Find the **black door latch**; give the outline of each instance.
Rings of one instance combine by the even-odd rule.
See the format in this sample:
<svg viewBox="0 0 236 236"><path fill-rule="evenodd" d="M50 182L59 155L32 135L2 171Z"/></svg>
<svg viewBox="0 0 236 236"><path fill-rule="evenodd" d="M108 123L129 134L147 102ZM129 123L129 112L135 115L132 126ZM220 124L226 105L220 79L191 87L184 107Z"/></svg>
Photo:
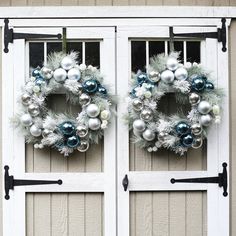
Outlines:
<svg viewBox="0 0 236 236"><path fill-rule="evenodd" d="M218 174L219 175L215 177L211 177L195 178L179 179L175 179L173 178L170 180L172 184L177 183L214 183L219 185L219 187L223 187L223 195L224 197L228 196L227 187L228 189L227 171L227 163L224 163L222 164L223 168L223 172Z"/></svg>
<svg viewBox="0 0 236 236"><path fill-rule="evenodd" d="M126 174L122 181L122 186L123 184L124 191L127 191L128 185L129 184L128 175Z"/></svg>
<svg viewBox="0 0 236 236"><path fill-rule="evenodd" d="M14 176L9 176L9 166L4 166L5 173L4 177L5 185L5 199L8 200L10 199L9 192L9 190L14 190L14 187L17 186L34 185L41 185L52 184L56 184L60 185L63 183L60 179L55 181L47 180L30 180L14 179Z"/></svg>

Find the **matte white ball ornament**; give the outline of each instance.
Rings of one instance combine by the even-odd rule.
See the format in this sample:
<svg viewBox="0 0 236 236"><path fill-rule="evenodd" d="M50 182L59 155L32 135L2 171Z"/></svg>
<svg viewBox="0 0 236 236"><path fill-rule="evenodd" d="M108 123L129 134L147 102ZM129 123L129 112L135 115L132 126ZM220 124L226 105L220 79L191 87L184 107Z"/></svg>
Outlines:
<svg viewBox="0 0 236 236"><path fill-rule="evenodd" d="M81 74L78 68L73 68L69 70L67 75L69 80L70 79L80 80L81 76Z"/></svg>
<svg viewBox="0 0 236 236"><path fill-rule="evenodd" d="M25 114L21 116L20 120L22 125L26 127L31 126L32 122L32 116L31 118L30 114Z"/></svg>
<svg viewBox="0 0 236 236"><path fill-rule="evenodd" d="M101 121L97 118L90 118L88 122L88 125L91 130L98 130L99 129L101 125Z"/></svg>
<svg viewBox="0 0 236 236"><path fill-rule="evenodd" d="M203 114L200 118L200 123L204 126L209 126L210 125L212 121L212 117L208 114L204 115Z"/></svg>
<svg viewBox="0 0 236 236"><path fill-rule="evenodd" d="M198 105L198 111L202 114L206 114L210 112L212 108L212 107L209 102L205 101L201 101Z"/></svg>
<svg viewBox="0 0 236 236"><path fill-rule="evenodd" d="M169 70L166 70L162 72L161 75L161 80L165 83L169 84L173 82L174 80L174 73L173 72Z"/></svg>
<svg viewBox="0 0 236 236"><path fill-rule="evenodd" d="M59 68L55 70L53 75L55 80L59 83L60 83L64 82L67 77L67 73L64 69L60 68Z"/></svg>
<svg viewBox="0 0 236 236"><path fill-rule="evenodd" d="M40 128L39 129L36 125L32 125L30 128L30 132L34 137L38 137L41 136L42 132Z"/></svg>
<svg viewBox="0 0 236 236"><path fill-rule="evenodd" d="M186 80L188 76L188 72L187 71L184 67L181 67L177 69L174 74L177 80Z"/></svg>
<svg viewBox="0 0 236 236"><path fill-rule="evenodd" d="M143 133L143 138L148 141L151 141L155 139L155 134L152 130L148 129L146 129Z"/></svg>
<svg viewBox="0 0 236 236"><path fill-rule="evenodd" d="M146 126L145 122L143 120L139 119L137 121L136 119L133 123L133 129L139 132L143 132L145 130Z"/></svg>
<svg viewBox="0 0 236 236"><path fill-rule="evenodd" d="M69 70L73 67L74 63L72 59L70 58L72 57L67 56L63 58L61 62L61 67L66 70Z"/></svg>
<svg viewBox="0 0 236 236"><path fill-rule="evenodd" d="M86 112L88 116L93 118L98 116L100 112L100 108L95 104L89 104L86 109Z"/></svg>
<svg viewBox="0 0 236 236"><path fill-rule="evenodd" d="M172 57L171 57L167 59L166 66L169 70L174 71L178 68L178 62L176 58Z"/></svg>

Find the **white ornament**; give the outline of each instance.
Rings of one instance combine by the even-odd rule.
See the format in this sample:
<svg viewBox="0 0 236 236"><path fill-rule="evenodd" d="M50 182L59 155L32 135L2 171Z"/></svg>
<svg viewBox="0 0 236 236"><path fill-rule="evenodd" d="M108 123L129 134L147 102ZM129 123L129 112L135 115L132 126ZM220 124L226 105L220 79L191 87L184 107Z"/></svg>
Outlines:
<svg viewBox="0 0 236 236"><path fill-rule="evenodd" d="M155 139L155 134L152 130L148 129L146 129L143 133L143 138L148 141L151 141Z"/></svg>
<svg viewBox="0 0 236 236"><path fill-rule="evenodd" d="M135 120L133 123L133 129L139 132L143 132L145 130L146 126L145 122L143 120L137 119L139 120Z"/></svg>
<svg viewBox="0 0 236 236"><path fill-rule="evenodd" d="M151 71L150 70L149 75L148 77L150 81L154 82L158 82L160 79L160 73L155 71Z"/></svg>
<svg viewBox="0 0 236 236"><path fill-rule="evenodd" d="M40 87L36 85L36 86L33 87L33 92L35 93L39 93L40 91Z"/></svg>
<svg viewBox="0 0 236 236"><path fill-rule="evenodd" d="M100 108L95 104L89 104L86 109L86 112L88 116L94 118L92 117L96 117L98 116L100 112Z"/></svg>
<svg viewBox="0 0 236 236"><path fill-rule="evenodd" d="M181 80L186 80L188 76L188 72L187 71L184 67L182 67L178 68L175 72L175 75L176 79Z"/></svg>
<svg viewBox="0 0 236 236"><path fill-rule="evenodd" d="M67 74L69 80L70 79L80 80L81 76L81 74L78 68L73 68L68 71L68 76Z"/></svg>
<svg viewBox="0 0 236 236"><path fill-rule="evenodd" d="M42 134L43 138L47 138L49 135L50 133L51 135L52 131L48 129L44 129L42 132Z"/></svg>
<svg viewBox="0 0 236 236"><path fill-rule="evenodd" d="M134 100L133 98L132 105L133 109L136 111L140 111L143 107L143 103L139 98L135 98Z"/></svg>
<svg viewBox="0 0 236 236"><path fill-rule="evenodd" d="M90 103L91 99L91 98L88 94L82 93L79 98L79 103L82 105L88 105Z"/></svg>
<svg viewBox="0 0 236 236"><path fill-rule="evenodd" d="M66 70L69 70L73 67L74 63L71 57L67 56L63 58L61 62L61 67Z"/></svg>
<svg viewBox="0 0 236 236"><path fill-rule="evenodd" d="M190 69L192 67L192 63L190 62L186 62L184 65L186 69Z"/></svg>
<svg viewBox="0 0 236 236"><path fill-rule="evenodd" d="M141 119L148 122L149 120L150 122L153 118L153 111L151 109L147 108L146 108L142 110L140 116Z"/></svg>
<svg viewBox="0 0 236 236"><path fill-rule="evenodd" d="M152 152L153 151L152 147L148 147L147 150L148 152Z"/></svg>
<svg viewBox="0 0 236 236"><path fill-rule="evenodd" d="M161 75L161 80L165 83L169 84L173 82L174 80L174 73L173 72L169 70L166 70L162 72Z"/></svg>
<svg viewBox="0 0 236 236"><path fill-rule="evenodd" d="M88 134L88 130L87 126L83 125L79 125L79 127L78 125L76 129L76 133L79 137L83 138Z"/></svg>
<svg viewBox="0 0 236 236"><path fill-rule="evenodd" d="M217 116L219 115L215 116L215 122L216 124L220 124L221 122L221 116Z"/></svg>
<svg viewBox="0 0 236 236"><path fill-rule="evenodd" d="M88 122L88 125L91 130L98 130L99 129L101 125L101 121L97 118L90 118Z"/></svg>
<svg viewBox="0 0 236 236"><path fill-rule="evenodd" d="M202 139L203 138L195 138L192 144L192 148L197 149L201 147L203 142Z"/></svg>
<svg viewBox="0 0 236 236"><path fill-rule="evenodd" d="M46 67L43 67L41 70L41 72L44 78L49 80L50 79L51 79L53 75L53 71L50 69Z"/></svg>
<svg viewBox="0 0 236 236"><path fill-rule="evenodd" d="M86 69L86 65L84 64L80 64L79 66L80 70L84 71Z"/></svg>
<svg viewBox="0 0 236 236"><path fill-rule="evenodd" d="M200 123L204 126L209 126L210 125L212 121L212 117L208 114L204 115L203 114L200 118Z"/></svg>
<svg viewBox="0 0 236 236"><path fill-rule="evenodd" d="M198 111L202 114L206 114L210 112L212 108L212 107L209 102L205 101L201 101L198 106Z"/></svg>
<svg viewBox="0 0 236 236"><path fill-rule="evenodd" d="M34 117L39 115L40 114L40 110L38 105L34 104L30 104L28 108L28 113L29 111L30 115Z"/></svg>
<svg viewBox="0 0 236 236"><path fill-rule="evenodd" d="M174 71L178 68L178 62L176 58L172 57L171 57L167 59L166 65L169 70Z"/></svg>
<svg viewBox="0 0 236 236"><path fill-rule="evenodd" d="M61 68L59 68L54 71L54 75L53 75L55 80L59 83L60 83L64 82L67 76L67 72L63 69Z"/></svg>
<svg viewBox="0 0 236 236"><path fill-rule="evenodd" d="M21 116L20 120L22 125L26 127L30 126L32 123L32 116L31 118L30 114L25 114Z"/></svg>
<svg viewBox="0 0 236 236"><path fill-rule="evenodd" d="M189 101L191 105L195 105L199 103L200 101L200 96L196 93L191 93L189 96Z"/></svg>
<svg viewBox="0 0 236 236"><path fill-rule="evenodd" d="M87 151L89 147L89 143L86 141L81 141L79 146L77 148L78 151L82 152L86 152Z"/></svg>
<svg viewBox="0 0 236 236"><path fill-rule="evenodd" d="M196 124L192 124L191 129L191 130L194 135L198 135L202 133L202 127L200 123L194 123Z"/></svg>
<svg viewBox="0 0 236 236"><path fill-rule="evenodd" d="M28 105L31 103L31 96L29 94L25 93L21 96L21 98L22 104L27 106Z"/></svg>
<svg viewBox="0 0 236 236"><path fill-rule="evenodd" d="M30 128L30 132L33 136L38 137L42 134L42 133L41 129L36 126L37 125L32 125Z"/></svg>
<svg viewBox="0 0 236 236"><path fill-rule="evenodd" d="M108 110L103 110L102 112L101 110L100 117L102 120L109 120L111 116L111 112Z"/></svg>
<svg viewBox="0 0 236 236"><path fill-rule="evenodd" d="M212 110L214 115L219 115L220 113L220 109L219 105L214 105L212 108Z"/></svg>

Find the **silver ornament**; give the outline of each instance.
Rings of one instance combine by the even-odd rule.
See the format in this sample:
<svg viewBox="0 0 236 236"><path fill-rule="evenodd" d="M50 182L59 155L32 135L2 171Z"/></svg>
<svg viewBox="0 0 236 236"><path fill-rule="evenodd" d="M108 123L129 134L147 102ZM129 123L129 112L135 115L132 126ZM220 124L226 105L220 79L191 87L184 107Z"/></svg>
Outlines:
<svg viewBox="0 0 236 236"><path fill-rule="evenodd" d="M53 75L55 80L59 83L60 83L64 82L67 76L67 72L63 69L61 68L59 68L55 70Z"/></svg>
<svg viewBox="0 0 236 236"><path fill-rule="evenodd" d="M86 152L87 151L89 147L89 143L86 141L81 141L79 146L77 148L78 151L82 152Z"/></svg>
<svg viewBox="0 0 236 236"><path fill-rule="evenodd" d="M142 110L140 116L141 119L148 122L149 120L150 122L153 118L153 111L151 109L147 108L146 108Z"/></svg>
<svg viewBox="0 0 236 236"><path fill-rule="evenodd" d="M90 103L91 99L91 98L88 94L82 93L79 98L79 103L82 105L88 105Z"/></svg>
<svg viewBox="0 0 236 236"><path fill-rule="evenodd" d="M163 143L165 141L168 135L168 133L164 132L160 132L158 135L158 140L162 141Z"/></svg>
<svg viewBox="0 0 236 236"><path fill-rule="evenodd" d="M37 125L33 125L30 127L30 131L31 135L36 136L34 137L39 137L42 133L41 129L36 126Z"/></svg>
<svg viewBox="0 0 236 236"><path fill-rule="evenodd" d="M143 107L143 103L140 99L136 98L134 100L133 98L132 105L134 110L136 111L140 111Z"/></svg>
<svg viewBox="0 0 236 236"><path fill-rule="evenodd" d="M69 70L67 75L68 77L68 79L72 79L79 80L81 78L81 74L78 68L73 68Z"/></svg>
<svg viewBox="0 0 236 236"><path fill-rule="evenodd" d="M76 131L77 135L82 138L86 136L88 134L88 130L87 126L83 125L79 125L78 127L77 125Z"/></svg>
<svg viewBox="0 0 236 236"><path fill-rule="evenodd" d="M191 130L194 135L198 135L202 133L202 127L200 123L196 123L191 126Z"/></svg>
<svg viewBox="0 0 236 236"><path fill-rule="evenodd" d="M133 129L133 134L138 137L140 137L142 134L143 133L136 130L137 129Z"/></svg>
<svg viewBox="0 0 236 236"><path fill-rule="evenodd" d="M181 67L177 69L174 74L176 78L176 79L181 80L186 80L188 76L188 72L187 71L184 67Z"/></svg>
<svg viewBox="0 0 236 236"><path fill-rule="evenodd" d="M30 114L25 114L21 116L20 120L22 125L26 127L33 125L32 124L32 116L31 118Z"/></svg>
<svg viewBox="0 0 236 236"><path fill-rule="evenodd" d="M68 56L67 56L63 58L61 62L61 67L66 70L70 70L73 66L74 64L72 58Z"/></svg>
<svg viewBox="0 0 236 236"><path fill-rule="evenodd" d="M201 147L203 143L202 138L195 138L192 144L192 148L197 149Z"/></svg>
<svg viewBox="0 0 236 236"><path fill-rule="evenodd" d="M195 105L199 103L200 101L200 96L196 93L191 93L189 96L189 101L191 105Z"/></svg>
<svg viewBox="0 0 236 236"><path fill-rule="evenodd" d="M86 112L88 116L94 118L92 117L96 117L98 116L100 112L100 108L95 104L89 104L86 109Z"/></svg>
<svg viewBox="0 0 236 236"><path fill-rule="evenodd" d="M145 140L150 141L154 140L155 138L155 134L152 130L148 129L146 129L143 133L142 135Z"/></svg>
<svg viewBox="0 0 236 236"><path fill-rule="evenodd" d="M212 117L208 114L204 115L203 114L200 118L200 123L204 126L209 126L210 125L212 121Z"/></svg>
<svg viewBox="0 0 236 236"><path fill-rule="evenodd" d="M139 120L135 120L133 123L133 129L139 132L143 132L145 130L146 126L145 122L143 120L137 119Z"/></svg>
<svg viewBox="0 0 236 236"><path fill-rule="evenodd" d="M151 71L150 70L149 75L148 77L150 81L154 82L158 82L160 79L160 73L155 71Z"/></svg>
<svg viewBox="0 0 236 236"><path fill-rule="evenodd" d="M41 70L41 72L44 78L49 80L50 79L51 79L53 75L53 71L50 69L46 67L43 67Z"/></svg>
<svg viewBox="0 0 236 236"><path fill-rule="evenodd" d="M42 136L43 138L47 138L49 134L53 133L52 132L52 131L48 129L44 129L42 132Z"/></svg>
<svg viewBox="0 0 236 236"><path fill-rule="evenodd" d="M171 57L167 59L166 65L169 70L174 71L178 68L178 62L176 58Z"/></svg>
<svg viewBox="0 0 236 236"><path fill-rule="evenodd" d="M166 70L162 72L161 75L161 80L165 83L169 84L173 82L174 80L174 73L173 72L169 70Z"/></svg>
<svg viewBox="0 0 236 236"><path fill-rule="evenodd" d="M206 114L210 112L212 108L212 107L209 102L205 101L201 101L198 105L198 109L197 107L198 111L202 114Z"/></svg>
<svg viewBox="0 0 236 236"><path fill-rule="evenodd" d="M34 117L39 115L40 114L40 110L38 105L34 104L30 104L28 107L28 111L30 114L30 115Z"/></svg>
<svg viewBox="0 0 236 236"><path fill-rule="evenodd" d="M28 105L31 103L31 96L29 94L25 93L21 96L21 98L22 104L27 106Z"/></svg>
<svg viewBox="0 0 236 236"><path fill-rule="evenodd" d="M88 122L88 125L91 130L98 130L99 129L101 125L101 121L97 118L90 118Z"/></svg>

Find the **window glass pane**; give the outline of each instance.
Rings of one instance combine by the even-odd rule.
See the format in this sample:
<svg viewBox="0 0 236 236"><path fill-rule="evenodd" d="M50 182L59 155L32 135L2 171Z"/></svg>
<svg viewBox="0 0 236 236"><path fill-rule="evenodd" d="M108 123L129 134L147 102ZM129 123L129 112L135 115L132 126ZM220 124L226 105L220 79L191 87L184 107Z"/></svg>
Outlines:
<svg viewBox="0 0 236 236"><path fill-rule="evenodd" d="M146 42L144 41L132 41L131 44L131 68L134 73L135 73L139 70L145 71L146 65Z"/></svg>
<svg viewBox="0 0 236 236"><path fill-rule="evenodd" d="M165 42L163 41L149 41L149 58L150 58L158 54L166 52L165 51Z"/></svg>
<svg viewBox="0 0 236 236"><path fill-rule="evenodd" d="M195 62L200 63L200 42L198 41L189 41L186 46L187 48L187 61L191 62Z"/></svg>
<svg viewBox="0 0 236 236"><path fill-rule="evenodd" d="M29 45L29 64L31 68L41 67L43 63L44 59L44 43L32 42L30 42Z"/></svg>
<svg viewBox="0 0 236 236"><path fill-rule="evenodd" d="M82 42L68 42L67 45L67 52L70 53L72 51L78 52L79 53L78 58L78 63L81 64L82 62Z"/></svg>
<svg viewBox="0 0 236 236"><path fill-rule="evenodd" d="M48 42L47 45L47 55L48 55L53 52L60 52L62 49L62 43L60 42Z"/></svg>
<svg viewBox="0 0 236 236"><path fill-rule="evenodd" d="M180 55L179 60L180 58L181 63L183 63L183 58L184 52L183 41L174 41L174 50L180 52L181 52ZM170 43L168 40L168 54L170 51Z"/></svg>
<svg viewBox="0 0 236 236"><path fill-rule="evenodd" d="M85 45L85 63L86 65L90 65L94 66L98 68L100 67L100 43L98 42L86 42Z"/></svg>

